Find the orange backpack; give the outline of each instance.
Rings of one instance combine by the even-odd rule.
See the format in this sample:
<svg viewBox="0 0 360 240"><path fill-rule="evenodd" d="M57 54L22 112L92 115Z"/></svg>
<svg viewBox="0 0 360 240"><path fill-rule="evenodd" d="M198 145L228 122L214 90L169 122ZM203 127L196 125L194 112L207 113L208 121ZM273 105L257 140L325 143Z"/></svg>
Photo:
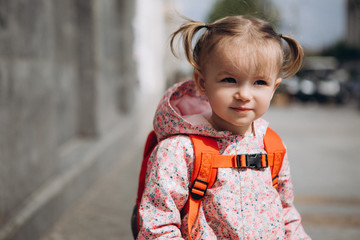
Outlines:
<svg viewBox="0 0 360 240"><path fill-rule="evenodd" d="M181 214L188 213L188 233L189 239L192 239L191 235L191 231L197 219L201 204L201 200L205 195L208 188L211 188L216 180L218 168L245 168L258 169L270 167L272 176L273 187L276 189L278 185L278 177L286 150L281 139L275 131L268 127L264 138L264 146L267 154L254 154L232 155L220 155L218 146L215 138L196 135L188 135L193 143L194 153L194 164L188 201L185 206L181 211ZM131 220L132 230L134 238L136 238L139 230L139 224L138 211L144 190L146 173L148 160L153 150L158 143L154 130L148 136L145 147L143 156L143 160L139 177L138 191L135 205Z"/></svg>

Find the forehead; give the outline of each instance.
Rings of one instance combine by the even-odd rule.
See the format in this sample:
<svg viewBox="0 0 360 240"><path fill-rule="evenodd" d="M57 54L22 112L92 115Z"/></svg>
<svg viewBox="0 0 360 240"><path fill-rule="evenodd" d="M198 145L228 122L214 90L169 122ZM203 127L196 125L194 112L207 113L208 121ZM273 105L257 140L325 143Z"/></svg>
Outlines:
<svg viewBox="0 0 360 240"><path fill-rule="evenodd" d="M240 71L251 76L257 75L278 77L279 76L282 63L282 52L279 45L275 42L270 40L260 41L252 41L248 39L229 38L227 39L218 41L210 48L208 50L203 62L205 71L209 69L220 68L224 71Z"/></svg>

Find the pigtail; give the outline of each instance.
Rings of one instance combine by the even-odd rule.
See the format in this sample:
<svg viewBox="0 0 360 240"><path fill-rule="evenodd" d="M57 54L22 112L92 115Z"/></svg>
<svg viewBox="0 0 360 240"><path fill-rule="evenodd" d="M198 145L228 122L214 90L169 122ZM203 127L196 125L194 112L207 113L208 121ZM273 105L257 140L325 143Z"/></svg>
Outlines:
<svg viewBox="0 0 360 240"><path fill-rule="evenodd" d="M282 71L284 74L283 78L288 78L292 76L299 70L302 65L304 54L303 50L301 46L294 38L284 35L280 35L281 38L286 41L289 47L289 49L288 53L285 57L284 62L282 69Z"/></svg>
<svg viewBox="0 0 360 240"><path fill-rule="evenodd" d="M177 35L180 34L183 41L183 45L186 57L189 63L196 69L200 69L199 62L199 53L197 50L195 53L192 47L192 43L196 34L203 28L208 28L208 26L203 23L189 19L185 17L184 17L187 21L187 22L181 25L179 29L172 34L170 42L171 52L175 55L173 56L177 56L174 49L174 41Z"/></svg>

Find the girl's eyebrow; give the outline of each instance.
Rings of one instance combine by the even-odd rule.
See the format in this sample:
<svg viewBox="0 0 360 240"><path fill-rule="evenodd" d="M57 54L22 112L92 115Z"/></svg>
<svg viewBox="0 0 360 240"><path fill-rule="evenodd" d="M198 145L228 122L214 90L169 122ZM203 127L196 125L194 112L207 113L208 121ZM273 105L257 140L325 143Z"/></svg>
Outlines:
<svg viewBox="0 0 360 240"><path fill-rule="evenodd" d="M217 73L218 76L225 75L235 75L233 73L229 71L224 70Z"/></svg>

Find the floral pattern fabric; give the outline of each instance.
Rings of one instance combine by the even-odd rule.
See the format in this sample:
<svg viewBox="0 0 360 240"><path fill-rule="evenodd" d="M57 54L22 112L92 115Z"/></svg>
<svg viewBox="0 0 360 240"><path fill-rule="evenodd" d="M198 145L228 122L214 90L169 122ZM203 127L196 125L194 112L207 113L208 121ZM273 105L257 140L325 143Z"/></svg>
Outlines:
<svg viewBox="0 0 360 240"><path fill-rule="evenodd" d="M154 128L160 142L154 150L149 160L144 192L139 210L140 222L140 228L138 239L188 239L187 214L183 216L181 211L186 204L189 194L189 187L193 166L194 154L191 139L185 134L199 134L216 138L221 154L226 155L264 153L263 137L268 126L267 122L262 119L256 120L253 125L255 136L238 136L226 131L218 132L206 121L206 112L212 111L205 98L197 92L193 81L186 81L178 84L168 90L160 102L154 118ZM217 179L212 188L208 189L206 195L202 200L199 216L192 230L192 236L198 239L310 239L303 229L300 216L293 204L293 187L291 182L289 162L286 154L279 176L279 185L277 189L273 189L270 168L260 170L248 169L224 168L218 169ZM193 105L189 108L189 103Z"/></svg>

